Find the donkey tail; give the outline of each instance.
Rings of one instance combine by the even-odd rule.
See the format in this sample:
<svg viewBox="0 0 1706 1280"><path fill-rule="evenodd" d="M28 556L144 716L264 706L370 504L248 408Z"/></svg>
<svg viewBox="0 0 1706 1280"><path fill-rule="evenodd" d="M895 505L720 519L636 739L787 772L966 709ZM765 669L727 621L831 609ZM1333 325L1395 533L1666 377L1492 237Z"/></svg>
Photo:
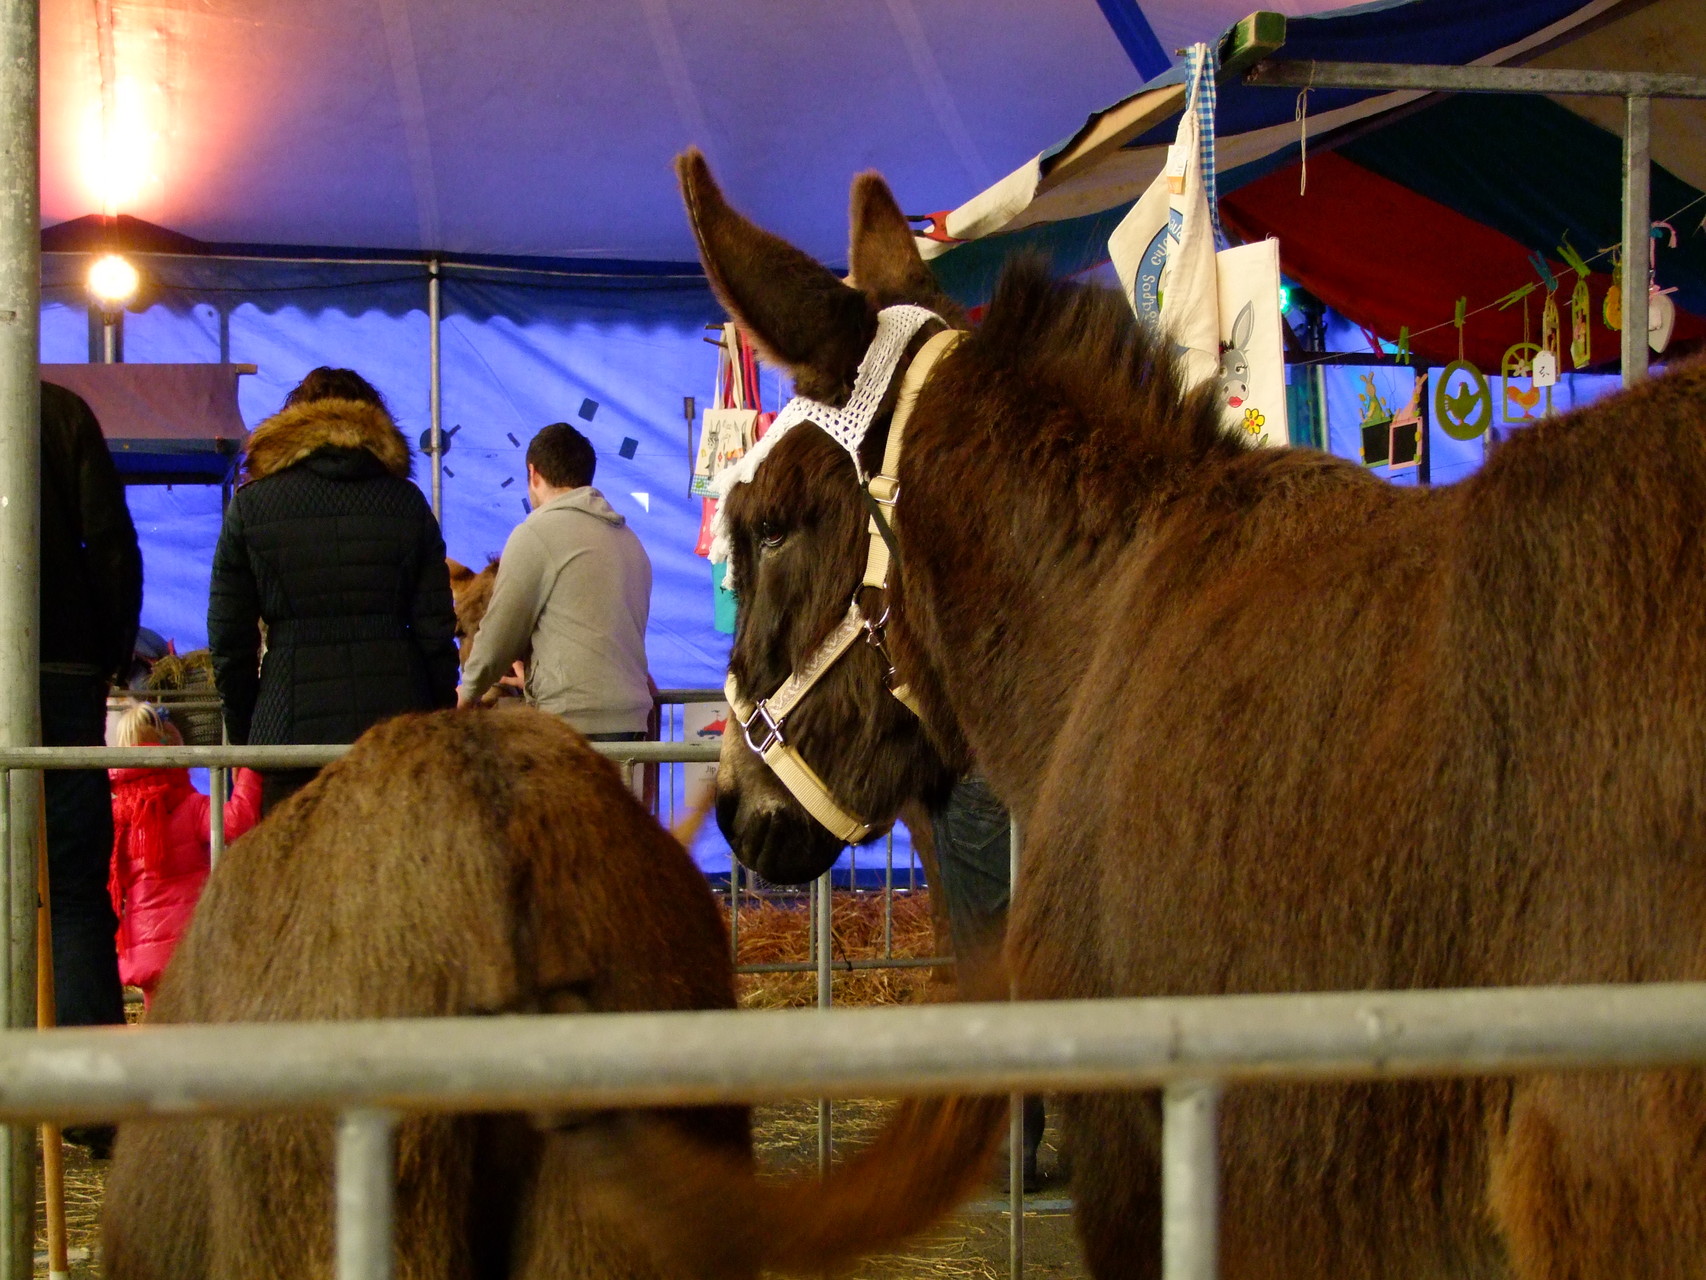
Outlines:
<svg viewBox="0 0 1706 1280"><path fill-rule="evenodd" d="M1006 1096L929 1098L905 1101L874 1141L821 1179L808 1176L773 1182L755 1175L747 1161L685 1138L680 1129L653 1113L624 1126L618 1181L632 1201L627 1208L643 1217L654 1245L684 1273L708 1277L751 1276L761 1269L794 1274L819 1274L841 1268L858 1257L886 1250L930 1227L971 1196L989 1175L1008 1105Z"/></svg>

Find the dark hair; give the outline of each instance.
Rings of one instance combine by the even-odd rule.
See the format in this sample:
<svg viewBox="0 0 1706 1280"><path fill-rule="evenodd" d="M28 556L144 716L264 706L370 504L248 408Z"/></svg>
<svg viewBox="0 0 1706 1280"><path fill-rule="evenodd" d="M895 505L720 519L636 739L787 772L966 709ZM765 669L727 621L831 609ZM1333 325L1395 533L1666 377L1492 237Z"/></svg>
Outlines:
<svg viewBox="0 0 1706 1280"><path fill-rule="evenodd" d="M383 410L387 407L381 394L362 376L350 369L322 366L314 369L288 394L284 402L284 408L326 399L343 399L368 403Z"/></svg>
<svg viewBox="0 0 1706 1280"><path fill-rule="evenodd" d="M597 458L591 442L579 431L567 423L559 422L543 427L530 441L526 454L526 462L535 469L546 483L554 488L574 488L592 484Z"/></svg>

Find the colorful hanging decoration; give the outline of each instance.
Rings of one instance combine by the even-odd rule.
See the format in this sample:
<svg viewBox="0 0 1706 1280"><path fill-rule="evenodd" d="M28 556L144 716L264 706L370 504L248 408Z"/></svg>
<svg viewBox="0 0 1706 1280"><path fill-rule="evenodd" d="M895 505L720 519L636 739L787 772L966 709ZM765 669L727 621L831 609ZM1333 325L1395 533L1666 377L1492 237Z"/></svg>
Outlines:
<svg viewBox="0 0 1706 1280"><path fill-rule="evenodd" d="M1511 345L1505 353L1501 363L1502 394L1501 398L1502 420L1509 424L1524 424L1539 420L1551 411L1551 387L1540 384L1535 375L1534 364L1537 357L1546 354L1540 345L1525 341Z"/></svg>
<svg viewBox="0 0 1706 1280"><path fill-rule="evenodd" d="M1391 460L1391 427L1395 417L1389 402L1382 397L1373 372L1366 372L1359 375L1367 391L1357 393L1361 414L1361 455L1364 466L1386 466Z"/></svg>
<svg viewBox="0 0 1706 1280"><path fill-rule="evenodd" d="M1422 408L1428 374L1424 371L1416 377L1411 397L1406 407L1391 421L1388 454L1390 471L1396 471L1418 466L1422 456L1424 433L1422 419Z"/></svg>
<svg viewBox="0 0 1706 1280"><path fill-rule="evenodd" d="M1446 366L1436 386L1434 396L1434 416L1448 436L1460 440L1473 439L1483 434L1493 422L1492 395L1486 379L1471 362L1460 358Z"/></svg>
<svg viewBox="0 0 1706 1280"><path fill-rule="evenodd" d="M1532 353L1530 360L1530 374L1533 388L1547 390L1545 412L1550 412L1550 388L1556 384L1558 376L1560 341L1560 318L1554 291L1549 290L1543 308L1539 349Z"/></svg>
<svg viewBox="0 0 1706 1280"><path fill-rule="evenodd" d="M1607 291L1603 302L1602 315L1606 327L1613 331L1620 331L1622 327L1622 297L1623 275L1620 249L1613 249L1611 283Z"/></svg>
<svg viewBox="0 0 1706 1280"><path fill-rule="evenodd" d="M1588 280L1592 273L1591 269L1565 235L1557 251L1577 279L1571 295L1571 324L1570 353L1573 369L1583 369L1592 363L1591 302Z"/></svg>
<svg viewBox="0 0 1706 1280"><path fill-rule="evenodd" d="M1655 354L1662 354L1669 344L1676 317L1675 305L1669 296L1675 288L1661 289L1656 281L1657 244L1650 244L1650 266L1648 282L1648 345ZM1652 224L1652 240L1663 240L1660 228L1669 231L1669 248L1676 249L1678 241L1674 227L1669 222L1661 221Z"/></svg>
<svg viewBox="0 0 1706 1280"><path fill-rule="evenodd" d="M718 327L718 338L708 340L720 348L713 401L714 407L703 410L700 440L691 481L691 493L702 498L702 519L695 553L708 558L713 543L718 473L737 462L762 437L774 415L763 413L756 352L746 334L731 323ZM733 634L736 620L735 596L725 585L727 563L712 564L713 592L713 626L722 633Z"/></svg>

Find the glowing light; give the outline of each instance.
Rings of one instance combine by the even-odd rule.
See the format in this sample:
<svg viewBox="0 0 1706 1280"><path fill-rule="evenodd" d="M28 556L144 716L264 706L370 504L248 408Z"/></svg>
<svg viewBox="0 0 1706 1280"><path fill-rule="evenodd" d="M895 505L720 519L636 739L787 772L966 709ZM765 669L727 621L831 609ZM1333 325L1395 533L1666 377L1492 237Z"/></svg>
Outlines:
<svg viewBox="0 0 1706 1280"><path fill-rule="evenodd" d="M136 294L140 280L136 268L120 255L110 254L95 261L88 272L87 283L90 293L102 308L109 311L120 311Z"/></svg>
<svg viewBox="0 0 1706 1280"><path fill-rule="evenodd" d="M1279 295L1280 311L1282 315L1288 314L1292 306L1292 290L1289 285L1281 284Z"/></svg>
<svg viewBox="0 0 1706 1280"><path fill-rule="evenodd" d="M98 100L92 102L84 119L80 148L83 183L107 217L135 207L148 189L158 183L159 133L155 123L161 107L159 89L147 93L134 77L121 77L113 87L109 104Z"/></svg>

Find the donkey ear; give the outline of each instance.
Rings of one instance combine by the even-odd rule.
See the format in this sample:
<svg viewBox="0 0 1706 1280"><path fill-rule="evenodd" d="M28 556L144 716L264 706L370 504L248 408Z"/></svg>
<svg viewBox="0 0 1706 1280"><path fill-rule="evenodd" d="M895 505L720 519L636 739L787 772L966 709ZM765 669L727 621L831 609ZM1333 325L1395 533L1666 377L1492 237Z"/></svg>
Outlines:
<svg viewBox="0 0 1706 1280"><path fill-rule="evenodd" d="M753 224L726 203L701 152L692 148L677 158L676 166L684 198L710 284L719 301L768 358L788 368L801 394L835 402L851 388L857 368L875 331L875 313L867 298L803 252Z"/></svg>
<svg viewBox="0 0 1706 1280"><path fill-rule="evenodd" d="M950 305L918 251L911 227L883 178L873 170L856 176L851 193L851 235L850 254L851 282L873 299L878 308L899 303L913 303L938 309Z"/></svg>

